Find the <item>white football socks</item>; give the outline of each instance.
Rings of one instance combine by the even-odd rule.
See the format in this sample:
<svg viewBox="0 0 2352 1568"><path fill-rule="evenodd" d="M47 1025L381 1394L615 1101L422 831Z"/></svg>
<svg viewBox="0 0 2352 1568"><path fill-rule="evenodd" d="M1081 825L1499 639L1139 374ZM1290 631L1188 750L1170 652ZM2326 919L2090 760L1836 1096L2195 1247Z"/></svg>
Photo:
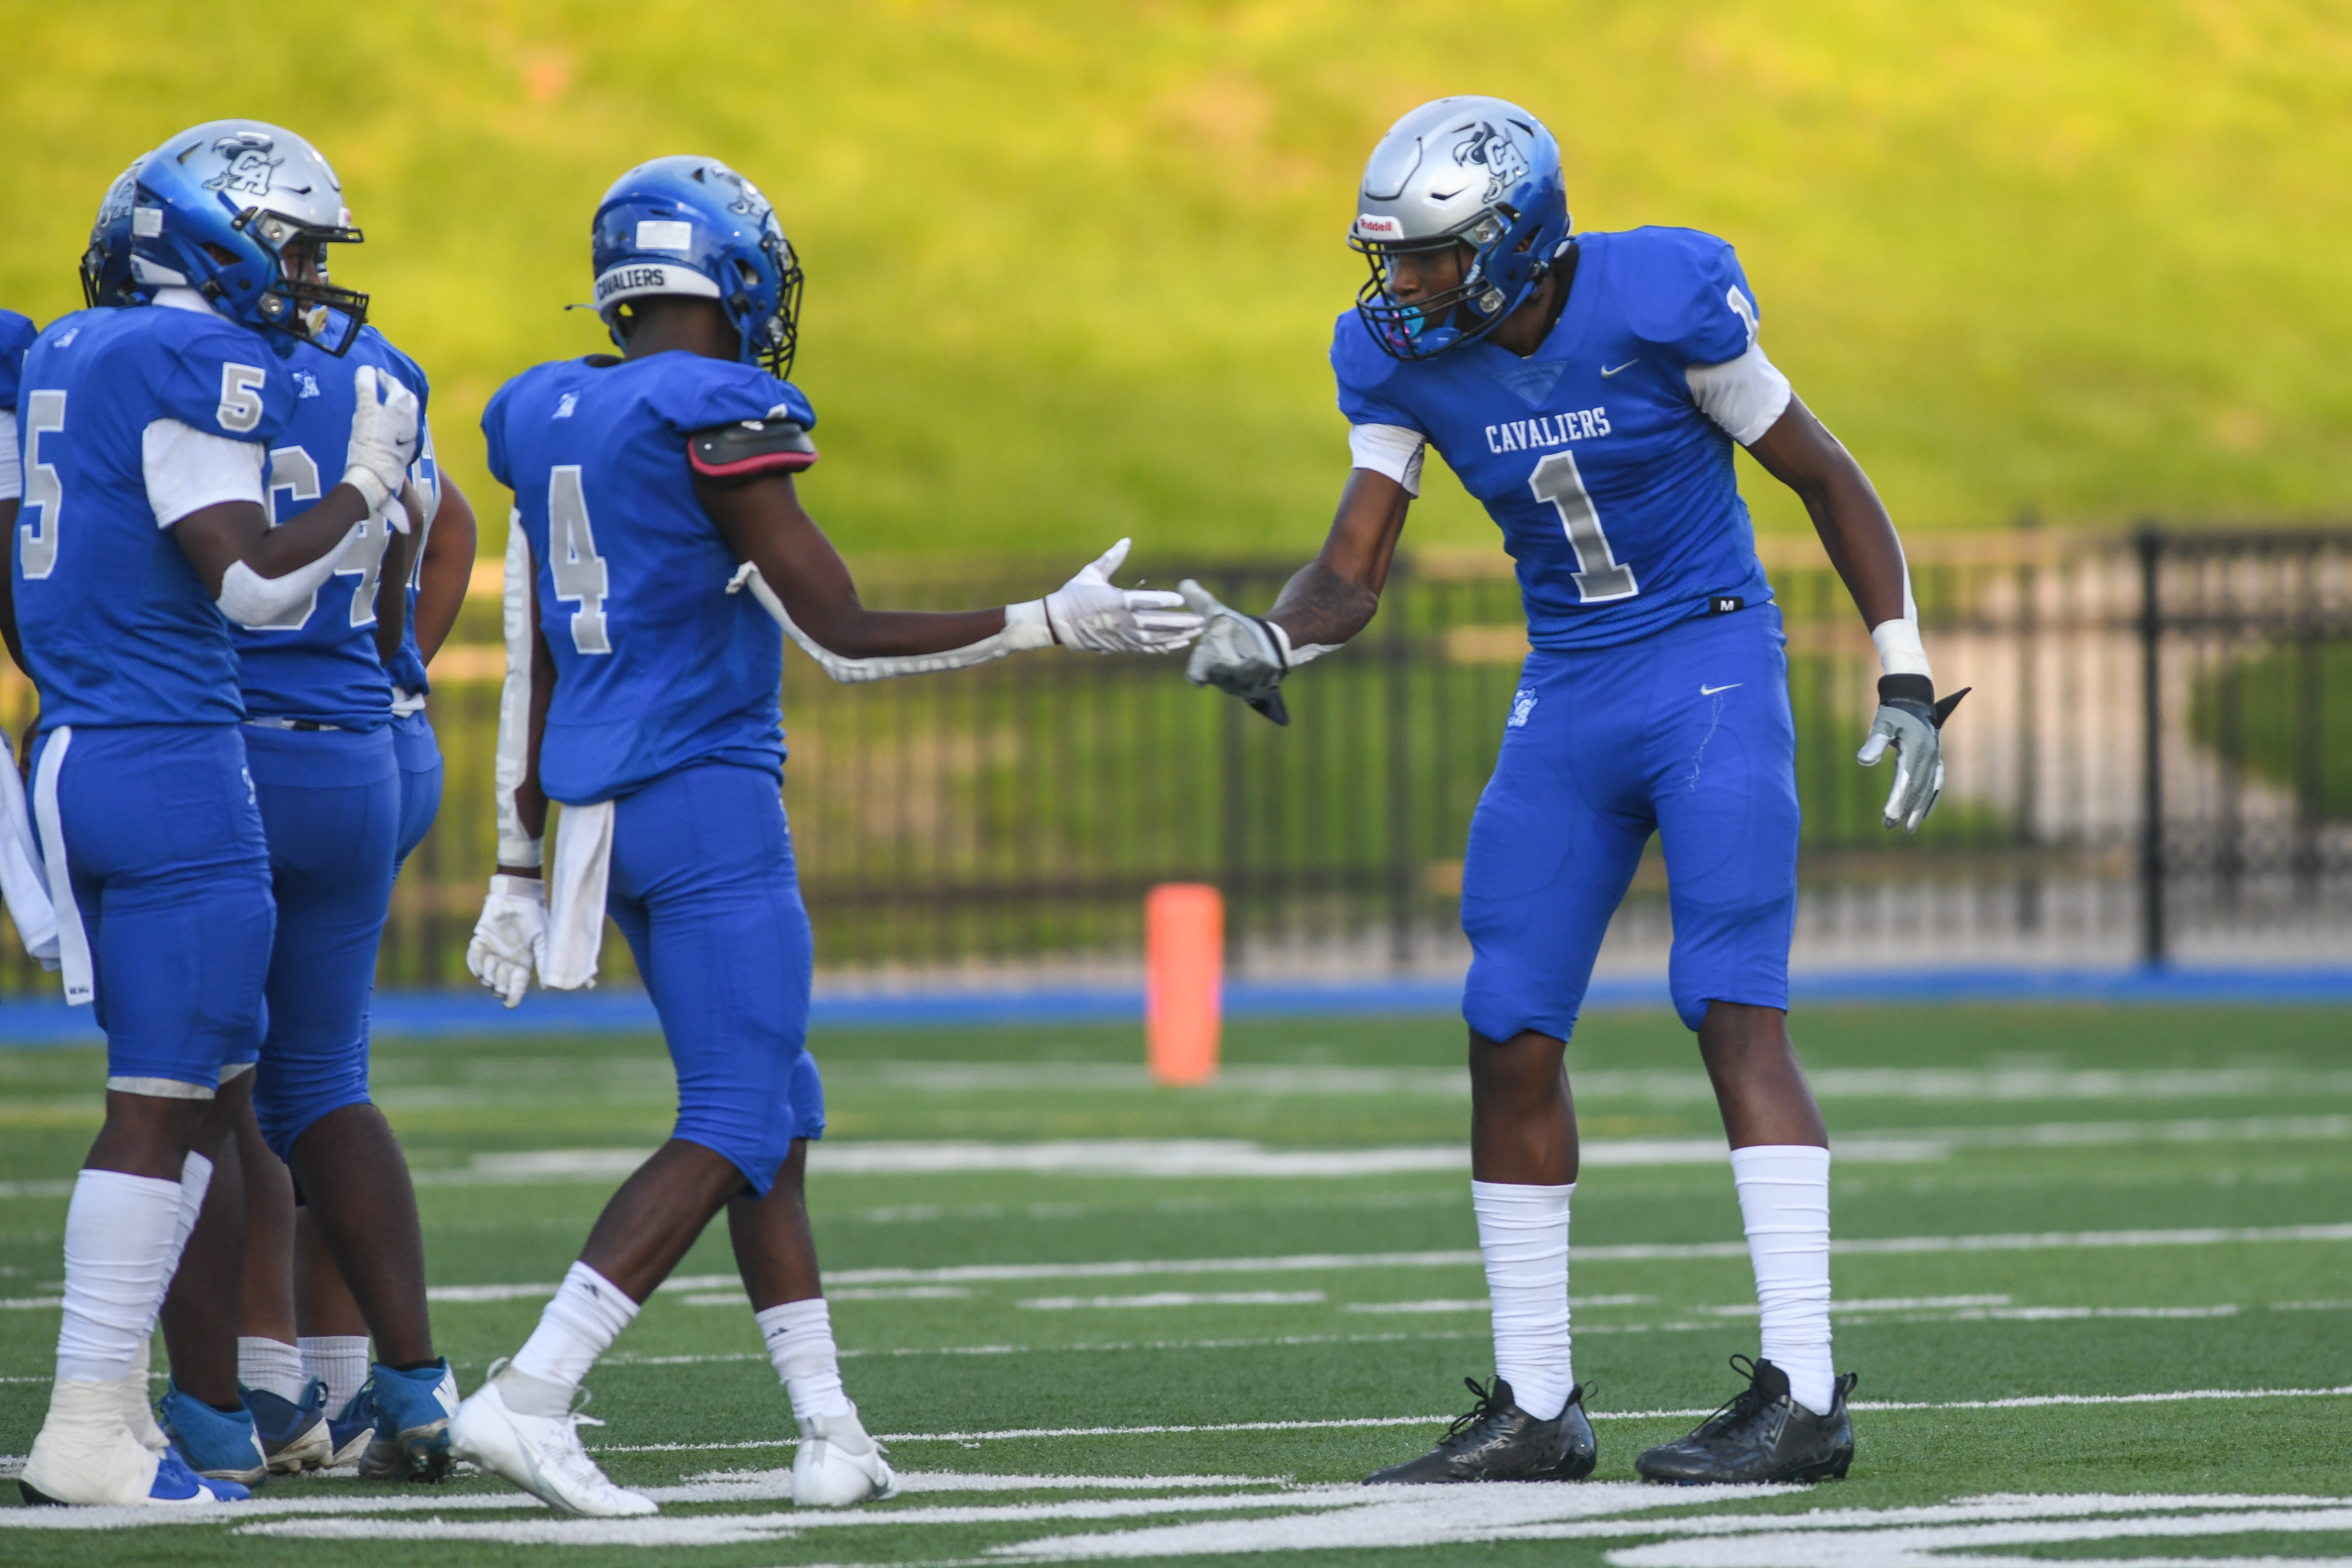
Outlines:
<svg viewBox="0 0 2352 1568"><path fill-rule="evenodd" d="M107 1170L85 1169L77 1176L65 1229L65 1301L57 1357L59 1380L116 1383L133 1373L141 1342L152 1331L175 1261L183 1198L183 1184Z"/></svg>
<svg viewBox="0 0 2352 1568"><path fill-rule="evenodd" d="M796 1420L838 1416L852 1413L838 1369L838 1356L830 1324L829 1305L822 1297L772 1307L755 1314L772 1364L785 1386Z"/></svg>
<svg viewBox="0 0 2352 1568"><path fill-rule="evenodd" d="M214 1163L207 1157L192 1151L184 1156L180 1188L180 1207L164 1277L166 1293L200 1216L214 1171ZM163 1298L158 1297L157 1309L159 1314Z"/></svg>
<svg viewBox="0 0 2352 1568"><path fill-rule="evenodd" d="M1830 1317L1829 1197L1830 1150L1810 1145L1769 1145L1733 1149L1730 1157L1754 1271L1760 1312L1760 1354L1789 1375L1791 1397L1816 1415L1827 1414L1832 1405L1834 1378Z"/></svg>
<svg viewBox="0 0 2352 1568"><path fill-rule="evenodd" d="M299 1405L310 1382L304 1371L303 1359L297 1346L259 1335L238 1337L238 1380L249 1388L270 1393Z"/></svg>
<svg viewBox="0 0 2352 1568"><path fill-rule="evenodd" d="M369 1376L369 1339L363 1335L341 1336L302 1336L298 1342L304 1379L318 1378L326 1383L326 1410L331 1417L341 1418Z"/></svg>
<svg viewBox="0 0 2352 1568"><path fill-rule="evenodd" d="M542 1313L540 1323L511 1362L515 1369L525 1375L558 1385L567 1393L578 1386L594 1363L637 1314L640 1305L583 1262L575 1262Z"/></svg>
<svg viewBox="0 0 2352 1568"><path fill-rule="evenodd" d="M1472 1182L1472 1194L1491 1301L1496 1375L1510 1385L1516 1404L1530 1415L1549 1421L1561 1414L1573 1385L1568 1293L1570 1203L1575 1184L1553 1186Z"/></svg>

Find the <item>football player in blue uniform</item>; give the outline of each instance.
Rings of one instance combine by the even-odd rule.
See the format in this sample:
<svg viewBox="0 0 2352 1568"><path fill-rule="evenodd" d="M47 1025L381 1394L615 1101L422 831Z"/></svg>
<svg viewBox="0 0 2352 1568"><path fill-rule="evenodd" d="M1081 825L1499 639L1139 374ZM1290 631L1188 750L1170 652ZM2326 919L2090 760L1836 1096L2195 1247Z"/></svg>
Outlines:
<svg viewBox="0 0 2352 1568"><path fill-rule="evenodd" d="M643 1515L656 1505L609 1482L578 1443L572 1409L580 1381L719 1211L726 1210L738 1264L802 1434L792 1480L796 1503L836 1506L892 1494L894 1475L845 1394L802 1194L805 1143L824 1128L821 1081L804 1046L813 958L782 802L781 626L838 679L864 679L957 668L1055 643L1098 651L1167 652L1187 644L1200 626L1176 596L1111 586L1125 542L1046 599L990 610L920 615L864 608L839 556L797 500L793 476L816 461L810 403L788 380L803 274L766 197L724 163L680 155L639 165L608 190L593 220L594 300L624 354L541 364L506 384L483 416L491 472L516 492L506 572L509 668L498 763L500 863L468 956L475 973L514 1005L536 971L551 986L589 982L608 908L635 952L678 1072L679 1110L674 1136L615 1194L529 1341L460 1409L451 1427L453 1451L578 1514ZM542 893L541 843L546 800L562 802L549 893Z"/></svg>
<svg viewBox="0 0 2352 1568"><path fill-rule="evenodd" d="M77 1184L67 1218L64 1319L50 1408L20 1481L29 1499L74 1503L202 1502L243 1493L148 1447L128 1414L139 1354L199 1213L233 1115L250 1090L274 917L267 847L246 754L233 623L265 622L310 599L397 493L415 449L415 398L369 366L345 367L354 390L346 466L313 505L271 527L263 485L267 449L287 428L298 395L282 357L306 338L346 345L364 301L314 277L318 247L354 240L331 168L298 136L254 122L217 122L181 132L140 164L132 218L133 280L151 303L79 312L51 325L26 357L17 426L24 494L12 549L13 617L41 703L33 802L68 1002L95 1001L110 1055L106 1121ZM218 1410L236 1406L235 1384L190 1391Z"/></svg>
<svg viewBox="0 0 2352 1568"><path fill-rule="evenodd" d="M1579 1149L1563 1057L1603 933L1652 833L1662 837L1673 914L1672 996L1717 1090L1761 1303L1762 1349L1736 1399L1686 1437L1638 1458L1643 1477L1678 1482L1801 1480L1843 1474L1853 1449L1846 1391L1830 1359L1827 1137L1785 1026L1799 824L1783 631L1734 479L1735 443L1802 498L1879 650L1881 707L1859 761L1897 753L1885 824L1916 829L1942 786L1938 729L1958 696L1936 701L1895 531L1860 467L1798 399L1758 343L1759 310L1730 245L1697 231L1657 227L1571 237L1556 141L1527 110L1496 99L1462 97L1428 103L1398 121L1369 159L1350 238L1372 272L1330 350L1355 463L1325 546L1262 619L1235 613L1188 584L1209 623L1187 672L1286 722L1278 684L1287 670L1346 641L1370 622L1418 483L1423 447L1434 447L1501 528L1523 590L1531 650L1469 838L1461 909L1474 954L1465 996L1473 1091L1473 1197L1492 1300L1497 1378L1434 1451L1371 1476L1380 1483L1581 1478L1597 1458L1570 1356L1567 1234Z"/></svg>
<svg viewBox="0 0 2352 1568"><path fill-rule="evenodd" d="M446 1468L444 1426L456 1399L446 1362L432 1354L420 1238L404 1160L368 1091L368 1016L376 957L397 862L405 854L412 803L391 670L404 673L413 538L426 526L429 503L413 480L385 512L403 508L407 534L378 517L312 598L268 623L236 628L248 715L247 745L269 847L279 921L269 969L268 1025L251 1119L241 1125L250 1228L238 1369L270 1468L284 1472L354 1458L365 1479L436 1477ZM287 362L298 392L293 419L271 452L268 489L279 517L299 508L342 463L351 392L322 349L302 344ZM295 1286L296 1202L288 1170L297 1172L313 1247L309 1274L372 1324L381 1354L362 1397L347 1385L349 1355L301 1356ZM429 389L422 371L371 326L362 327L344 357L413 392L420 407L420 451ZM354 1230L353 1191L368 1193L375 1212Z"/></svg>
<svg viewBox="0 0 2352 1568"><path fill-rule="evenodd" d="M369 1399L359 1397L371 1366L366 1320L305 1205L293 1206L290 1182L282 1195L293 1220L291 1255L259 1256L261 1221L257 1202L247 1202L254 1229L248 1243L245 1347L239 1362L271 1361L282 1384L290 1380L285 1348L289 1328L294 1333L303 1386L321 1388L328 1441L320 1463L331 1467L360 1462L372 1441L377 1415ZM420 544L407 581L406 613L398 650L386 665L391 685L391 730L399 780L395 866L403 865L431 828L442 794L442 760L426 709L428 665L452 629L467 593L476 548L476 521L462 489L437 465L429 422L421 423L419 456L411 469L411 488L420 507ZM291 1262L292 1302L278 1294L268 1321L256 1315L257 1280L282 1281ZM316 1452L298 1436L272 1455L277 1468L310 1464Z"/></svg>
<svg viewBox="0 0 2352 1568"><path fill-rule="evenodd" d="M37 326L28 316L0 309L0 421L8 426L0 437L0 529L13 530L22 491L22 478L15 426L19 380L26 353L37 336ZM0 574L0 622L6 624L9 654L20 669L24 667L21 648L16 639L13 614L5 613L10 585Z"/></svg>

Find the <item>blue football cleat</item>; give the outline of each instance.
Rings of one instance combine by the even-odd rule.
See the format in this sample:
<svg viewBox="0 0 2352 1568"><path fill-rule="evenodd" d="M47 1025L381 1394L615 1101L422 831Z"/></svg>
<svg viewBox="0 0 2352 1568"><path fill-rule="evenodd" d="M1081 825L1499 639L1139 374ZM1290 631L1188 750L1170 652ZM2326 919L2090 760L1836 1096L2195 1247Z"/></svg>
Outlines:
<svg viewBox="0 0 2352 1568"><path fill-rule="evenodd" d="M176 1448L167 1451L159 1460L156 1477L150 1492L151 1503L177 1503L229 1502L249 1500L253 1493L247 1486L231 1479L204 1476L192 1469Z"/></svg>
<svg viewBox="0 0 2352 1568"><path fill-rule="evenodd" d="M203 1478L236 1482L247 1488L260 1484L268 1465L251 1413L241 1406L234 1412L223 1412L181 1391L172 1381L155 1407L158 1422L189 1468Z"/></svg>
<svg viewBox="0 0 2352 1568"><path fill-rule="evenodd" d="M402 1372L380 1363L373 1363L371 1378L359 1397L370 1402L376 1418L373 1436L360 1459L362 1479L441 1480L450 1467L448 1423L458 1404L457 1383L445 1357L429 1366L415 1372Z"/></svg>
<svg viewBox="0 0 2352 1568"><path fill-rule="evenodd" d="M287 1475L326 1467L331 1458L331 1435L324 1405L325 1383L316 1377L309 1383L299 1404L268 1391L241 1387L241 1398L253 1421L270 1475Z"/></svg>
<svg viewBox="0 0 2352 1568"><path fill-rule="evenodd" d="M328 1416L330 1456L324 1464L331 1468L358 1465L373 1438L380 1419L373 1407L369 1388L363 1385L351 1399L341 1415Z"/></svg>

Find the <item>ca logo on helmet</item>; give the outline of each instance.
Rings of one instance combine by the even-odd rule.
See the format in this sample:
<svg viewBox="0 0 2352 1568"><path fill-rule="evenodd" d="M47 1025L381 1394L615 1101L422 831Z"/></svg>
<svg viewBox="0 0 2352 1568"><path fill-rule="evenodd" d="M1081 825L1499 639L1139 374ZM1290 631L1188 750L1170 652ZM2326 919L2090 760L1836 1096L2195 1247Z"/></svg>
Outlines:
<svg viewBox="0 0 2352 1568"><path fill-rule="evenodd" d="M1484 168L1489 181L1483 200L1492 203L1528 173L1528 163L1508 133L1486 121L1470 126L1465 138L1453 152L1457 164L1466 169Z"/></svg>
<svg viewBox="0 0 2352 1568"><path fill-rule="evenodd" d="M205 183L205 188L254 196L266 196L271 193L274 170L285 161L282 156L270 157L274 145L270 137L256 132L247 132L226 136L214 143L213 150L229 161L229 167Z"/></svg>

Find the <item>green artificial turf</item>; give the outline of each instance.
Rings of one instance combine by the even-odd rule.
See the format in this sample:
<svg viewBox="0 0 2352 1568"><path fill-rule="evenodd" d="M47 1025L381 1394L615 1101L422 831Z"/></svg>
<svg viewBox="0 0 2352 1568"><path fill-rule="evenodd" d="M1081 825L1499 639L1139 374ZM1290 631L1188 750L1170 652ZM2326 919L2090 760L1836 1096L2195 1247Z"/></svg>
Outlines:
<svg viewBox="0 0 2352 1568"><path fill-rule="evenodd" d="M802 482L814 511L852 552L1044 552L1075 564L1130 531L1146 575L1198 553L1303 553L1319 539L1349 462L1325 363L1332 323L1363 278L1342 241L1362 160L1399 113L1441 92L1495 92L1521 101L1557 128L1579 226L1693 225L1735 241L1762 307L1768 347L1914 529L2003 527L2024 508L2063 523L2344 514L2352 492L2342 454L2352 301L2339 283L2352 224L2341 173L2352 153L2352 37L2336 8L2288 0L2155 6L2091 0L1930 6L1717 0L1664 6L1491 0L1471 18L1448 6L1206 0L1144 6L929 0L854 6L395 1L278 17L147 1L100 6L0 0L11 220L0 232L0 304L47 320L79 304L73 271L101 191L131 157L176 130L218 114L271 117L311 137L337 164L368 243L335 258L337 280L373 291L373 315L433 375L440 455L471 490L488 490L475 420L497 384L530 363L604 347L593 317L559 309L588 295L586 228L599 193L635 161L688 150L727 157L771 193L810 270L799 376L821 414L824 461ZM1434 482L1409 542L1489 542L1493 531L1449 479ZM1802 531L1801 509L1751 468L1746 484L1768 530ZM493 549L505 501L478 498Z"/></svg>
<svg viewBox="0 0 2352 1568"><path fill-rule="evenodd" d="M1070 1553L1083 1532L1234 1528L1268 1551L1354 1539L1322 1562L1675 1563L1642 1520L1925 1507L1987 1494L2133 1494L2156 1537L2025 1542L2027 1554L2306 1558L2352 1551L2352 1513L2206 1536L2223 1494L2352 1496L2341 1438L2352 1395L1862 1411L1853 1477L1811 1494L1746 1501L1589 1489L1583 1540L1466 1540L1534 1494L1513 1488L1437 1498L1452 1513L1404 1545L1317 1490L1414 1451L1435 1425L1142 1431L1448 1416L1465 1403L1458 1380L1490 1370L1476 1266L1464 1172L1397 1170L1346 1177L827 1172L827 1153L883 1142L1226 1139L1276 1151L1458 1147L1467 1121L1457 1023L1435 1018L1241 1020L1229 1027L1221 1081L1198 1090L1151 1088L1131 1028L837 1031L814 1042L826 1068L833 1140L814 1153L810 1193L851 1395L920 1486L842 1526L796 1522L774 1486L730 1500L670 1500L635 1546L517 1509L467 1505L505 1491L482 1478L390 1492L404 1511L248 1515L243 1524L29 1533L0 1513L0 1560L345 1564L416 1550L456 1562L550 1563L551 1544L447 1535L478 1526L552 1531L569 1563L757 1564ZM1835 1174L1836 1276L1839 1363L1863 1374L1858 1399L1909 1405L2173 1392L2339 1389L2352 1363L2351 1239L2247 1236L2352 1219L2352 1013L2341 1010L1958 1006L1811 1009L1795 1025L1844 1158ZM1577 1373L1597 1389L1602 1482L1628 1482L1634 1453L1693 1420L1732 1390L1724 1357L1753 1347L1752 1294L1729 1183L1720 1163L1622 1163L1623 1150L1716 1134L1689 1038L1666 1015L1626 1012L1589 1017L1573 1049L1588 1164L1574 1204ZM435 1287L529 1286L559 1279L615 1178L493 1180L518 1152L648 1149L665 1133L671 1080L653 1040L509 1038L378 1046L376 1082L414 1159ZM702 1240L591 1380L605 1466L623 1483L660 1489L723 1471L740 1480L789 1463L790 1419L717 1232ZM100 1061L88 1051L1 1051L0 1076L0 1454L22 1454L38 1420L57 1326L56 1289L65 1185L92 1128ZM540 1297L437 1300L435 1330L468 1387L530 1331ZM261 1500L360 1509L388 1489L319 1478L272 1482ZM940 1475L1042 1478L985 1491L937 1489ZM1223 1267L1060 1274L1057 1266L1174 1261ZM1088 1501L1145 1510L1097 1520L1042 1510ZM1262 1298L1121 1306L1121 1297ZM1079 1489L1068 1477L1130 1478L1124 1489ZM1027 1279L940 1272L1029 1265ZM2126 1233L2221 1232L2185 1245ZM1152 1556L1155 1536L1104 1544ZM1235 1260L1324 1259L1248 1270Z"/></svg>

